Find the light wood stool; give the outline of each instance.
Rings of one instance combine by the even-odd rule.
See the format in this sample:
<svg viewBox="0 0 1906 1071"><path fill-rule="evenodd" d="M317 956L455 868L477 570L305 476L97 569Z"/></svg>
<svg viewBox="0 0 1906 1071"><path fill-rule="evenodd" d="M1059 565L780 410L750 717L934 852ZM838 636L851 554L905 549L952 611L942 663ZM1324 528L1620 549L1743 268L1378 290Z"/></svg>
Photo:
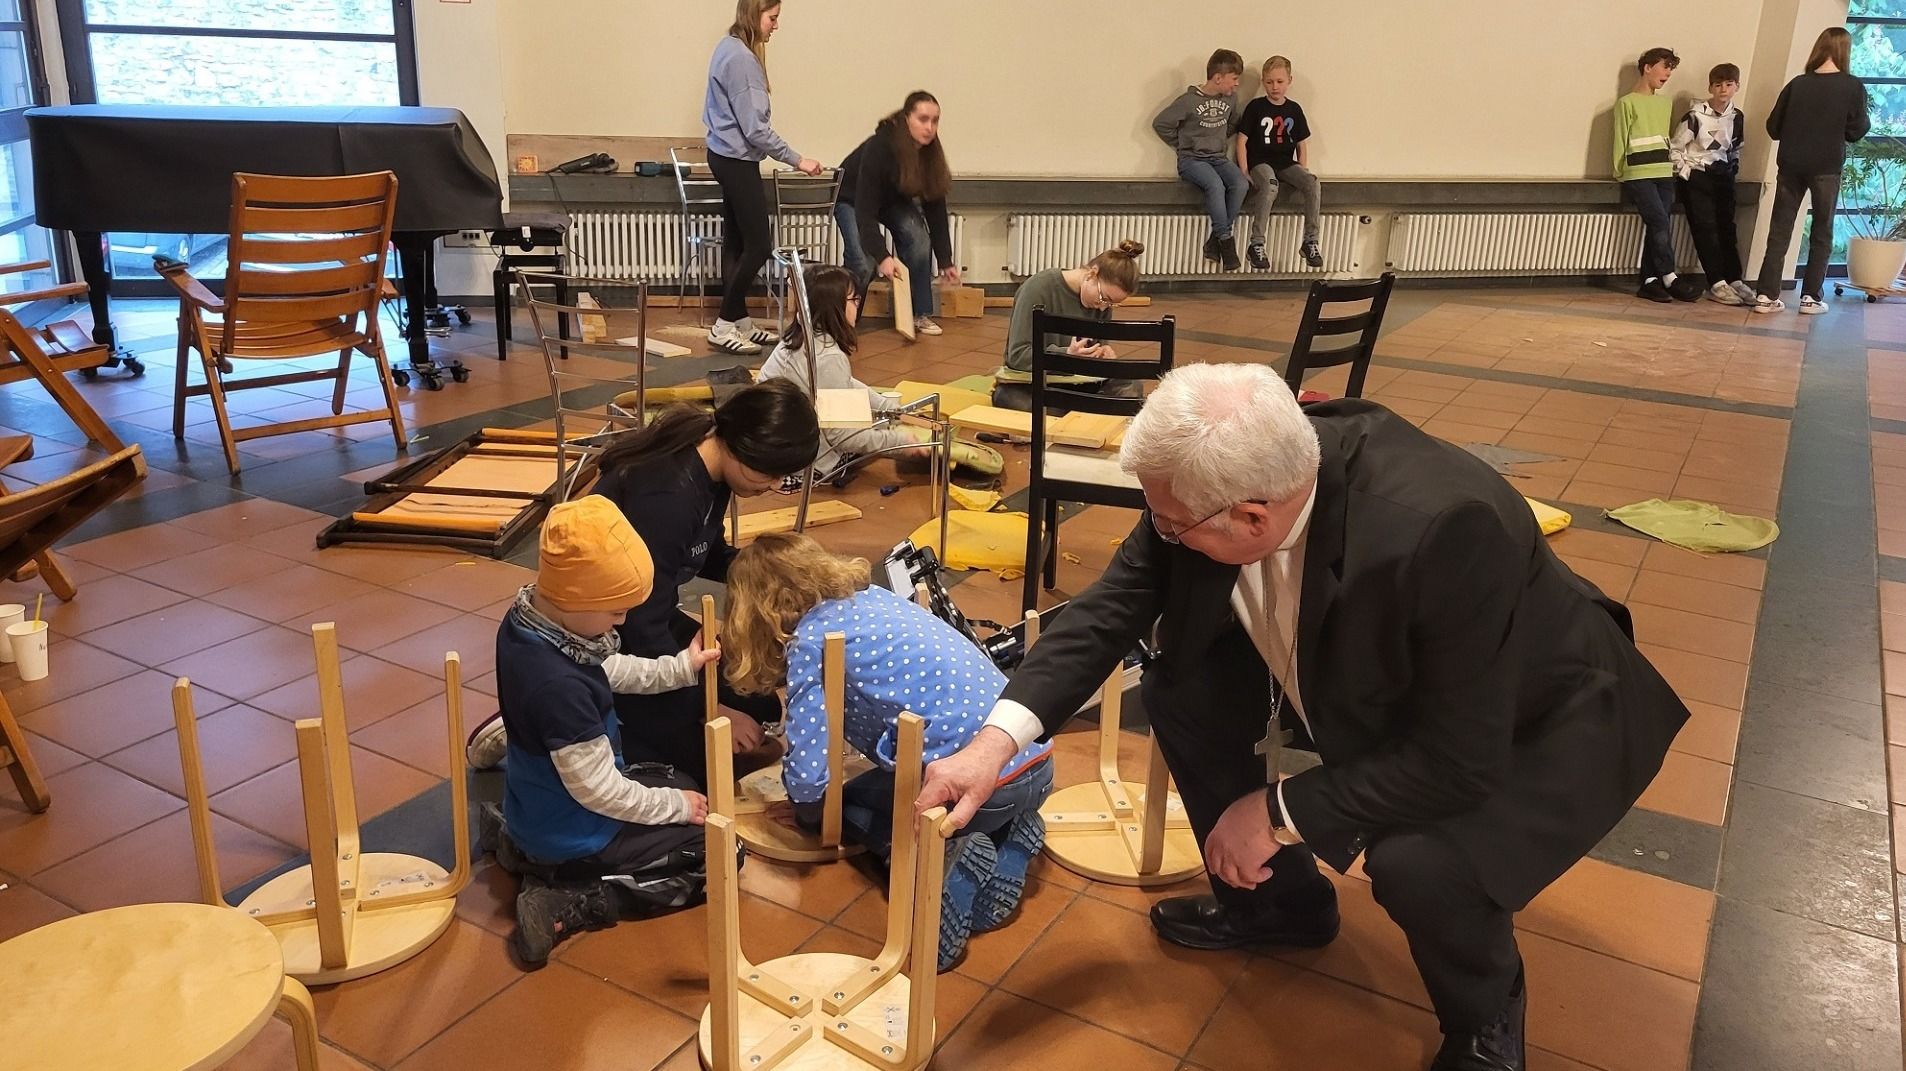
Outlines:
<svg viewBox="0 0 1906 1071"><path fill-rule="evenodd" d="M833 953L796 954L757 965L746 959L740 948L737 842L732 818L712 806L707 821L710 940L710 1005L701 1018L697 1045L702 1065L712 1071L766 1071L777 1067L807 1071L917 1071L931 1061L935 1040L934 1007L946 833L943 808L915 818L911 811L923 774L924 721L909 712L900 716L888 924L885 944L876 959ZM729 726L725 717L707 726L707 742L712 777L731 766Z"/></svg>
<svg viewBox="0 0 1906 1071"><path fill-rule="evenodd" d="M844 633L826 633L823 650L823 685L829 779L823 795L823 820L818 834L792 828L766 815L767 808L788 798L782 781L783 766L781 762L751 773L734 786L736 797L732 805L712 809L734 818L735 833L751 853L779 861L797 863L830 862L862 853L863 846L842 843L842 794L844 782L873 768L874 763L857 754L850 756L844 733Z"/></svg>
<svg viewBox="0 0 1906 1071"><path fill-rule="evenodd" d="M218 1067L245 1046L275 1013L290 1021L298 1071L318 1071L318 1029L311 997L303 985L286 975L279 943L267 929L235 911L198 904L159 903L128 906L71 917L28 932L0 946L0 1062L13 1071L191 1071Z"/></svg>
<svg viewBox="0 0 1906 1071"><path fill-rule="evenodd" d="M361 977L392 967L419 952L447 930L454 916L456 896L470 881L469 841L459 658L453 651L444 657L455 866L448 872L429 860L397 853L362 853L334 624L312 625L317 664L320 717L295 721L297 754L311 863L274 878L253 892L236 910L268 927L282 945L286 974L307 984L325 984ZM189 681L180 677L173 687L173 705L202 896L206 904L224 905Z"/></svg>

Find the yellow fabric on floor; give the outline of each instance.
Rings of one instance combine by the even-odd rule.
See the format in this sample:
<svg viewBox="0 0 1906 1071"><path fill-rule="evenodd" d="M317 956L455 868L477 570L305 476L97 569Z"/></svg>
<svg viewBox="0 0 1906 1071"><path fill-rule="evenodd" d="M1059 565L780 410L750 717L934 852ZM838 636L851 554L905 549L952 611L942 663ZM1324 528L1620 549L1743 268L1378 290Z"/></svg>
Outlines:
<svg viewBox="0 0 1906 1071"><path fill-rule="evenodd" d="M1690 500L1669 500L1651 499L1607 511L1608 517L1660 540L1687 549L1704 552L1737 552L1758 549L1775 541L1779 533L1778 525L1771 519L1729 513L1710 503Z"/></svg>
<svg viewBox="0 0 1906 1071"><path fill-rule="evenodd" d="M938 518L928 519L909 536L916 547L932 547L946 567L964 570L978 569L999 572L1024 569L1028 516L1025 512L975 512L962 510L953 512L948 516L948 541L951 547L943 552L939 545L940 523Z"/></svg>
<svg viewBox="0 0 1906 1071"><path fill-rule="evenodd" d="M1567 512L1525 496L1525 500L1531 508L1543 535L1551 535L1566 529L1572 522L1572 516Z"/></svg>
<svg viewBox="0 0 1906 1071"><path fill-rule="evenodd" d="M988 512L998 505L1002 497L998 490L973 490L953 484L949 489L950 498L963 510L982 512Z"/></svg>

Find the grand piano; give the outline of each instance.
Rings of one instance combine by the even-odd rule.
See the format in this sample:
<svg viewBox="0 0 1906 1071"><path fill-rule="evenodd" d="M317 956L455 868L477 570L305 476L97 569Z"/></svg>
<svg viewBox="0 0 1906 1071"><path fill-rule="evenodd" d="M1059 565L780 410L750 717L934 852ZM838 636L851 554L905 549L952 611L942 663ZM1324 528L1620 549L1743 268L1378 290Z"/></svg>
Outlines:
<svg viewBox="0 0 1906 1071"><path fill-rule="evenodd" d="M114 345L107 295L111 278L104 233L115 231L220 234L229 232L231 175L238 172L315 177L393 170L400 182L393 233L402 269L409 353L413 367L429 365L423 310L436 302L429 260L435 238L465 229L491 231L501 226L501 190L492 158L468 119L457 109L416 107L206 107L127 105L73 105L30 109L25 113L32 149L37 224L74 233L81 273L90 287L96 342Z"/></svg>

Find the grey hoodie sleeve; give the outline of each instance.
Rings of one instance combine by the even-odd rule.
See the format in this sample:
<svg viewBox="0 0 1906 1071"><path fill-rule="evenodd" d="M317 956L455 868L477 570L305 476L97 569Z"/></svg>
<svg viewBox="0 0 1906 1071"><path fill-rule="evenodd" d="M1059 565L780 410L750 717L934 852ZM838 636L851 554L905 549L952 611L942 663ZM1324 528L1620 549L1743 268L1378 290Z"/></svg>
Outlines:
<svg viewBox="0 0 1906 1071"><path fill-rule="evenodd" d="M1192 112L1193 105L1189 102L1189 94L1181 94L1154 118L1152 125L1154 132L1167 146L1176 151L1180 149L1179 129Z"/></svg>

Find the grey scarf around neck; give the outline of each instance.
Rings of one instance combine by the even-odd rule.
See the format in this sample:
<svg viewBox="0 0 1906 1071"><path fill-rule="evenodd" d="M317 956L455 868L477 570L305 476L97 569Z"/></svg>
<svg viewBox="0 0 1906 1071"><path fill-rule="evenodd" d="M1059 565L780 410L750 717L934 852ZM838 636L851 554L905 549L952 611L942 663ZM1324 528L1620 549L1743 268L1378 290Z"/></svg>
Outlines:
<svg viewBox="0 0 1906 1071"><path fill-rule="evenodd" d="M567 657L582 665L599 665L619 651L619 635L613 628L598 636L584 637L565 629L535 608L532 598L535 587L532 583L520 589L511 612L519 624L548 641Z"/></svg>

